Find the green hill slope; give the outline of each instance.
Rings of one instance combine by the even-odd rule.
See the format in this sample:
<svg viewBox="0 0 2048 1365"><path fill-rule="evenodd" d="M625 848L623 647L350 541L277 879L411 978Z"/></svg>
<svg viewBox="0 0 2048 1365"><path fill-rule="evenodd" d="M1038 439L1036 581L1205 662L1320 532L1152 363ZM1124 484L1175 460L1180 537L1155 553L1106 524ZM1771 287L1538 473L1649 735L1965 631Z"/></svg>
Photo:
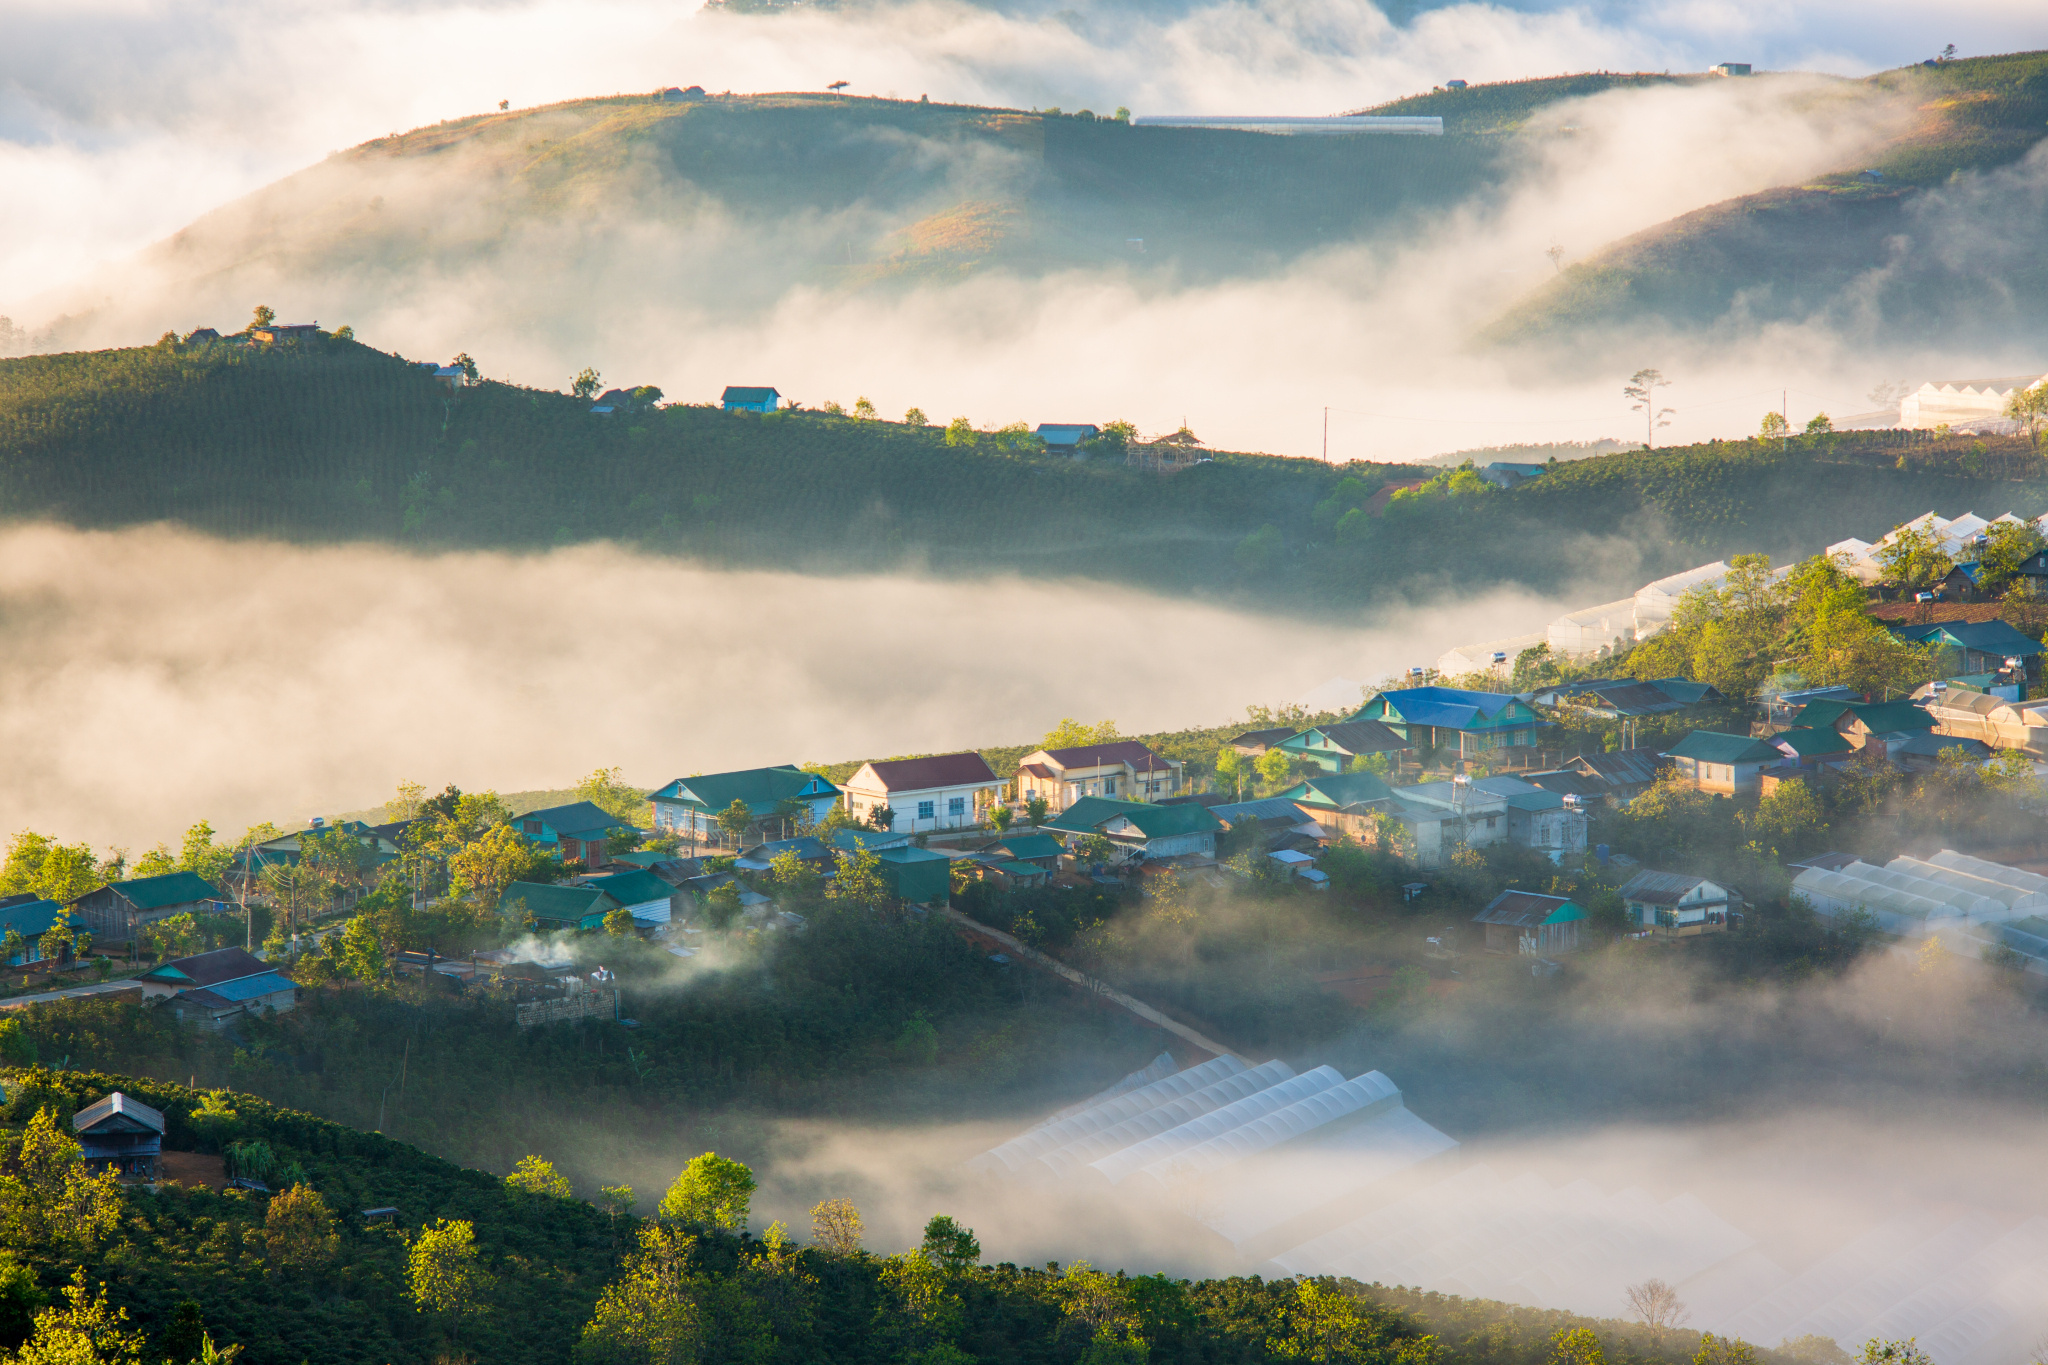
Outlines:
<svg viewBox="0 0 2048 1365"><path fill-rule="evenodd" d="M947 575L1004 572L1096 579L1168 592L1234 596L1297 615L1335 614L1431 588L1473 593L1507 582L1544 591L1591 578L1630 588L1647 577L1732 553L1806 554L1847 535L1869 536L1926 509L2048 511L2039 462L2018 442L1932 444L1911 433L1848 434L1784 447L1739 442L1581 459L1506 494L1438 470L1224 453L1175 475L1002 448L985 434L974 447L948 446L941 430L799 412L757 416L682 405L605 418L570 396L489 383L451 395L415 366L350 341L271 347L173 345L0 361L0 514L106 527L169 519L221 534L526 550L605 538L728 564L834 571L926 566ZM1435 485L1376 514L1369 505L1386 484L1437 475Z"/></svg>
<svg viewBox="0 0 2048 1365"><path fill-rule="evenodd" d="M202 1093L110 1074L34 1070L12 1076L3 1134L11 1142L46 1107L59 1120L117 1088L166 1113L166 1147L215 1152L228 1141L265 1143L339 1214L331 1247L283 1264L286 1230L270 1218L280 1196L177 1184L125 1191L115 1227L93 1245L20 1233L21 1220L48 1216L35 1190L12 1189L0 1249L10 1271L0 1289L0 1338L20 1342L36 1305L59 1300L75 1269L147 1343L145 1360L191 1361L201 1324L217 1346L236 1344L251 1365L445 1365L449 1362L696 1361L706 1365L872 1365L981 1361L993 1365L1148 1359L1156 1365L1232 1365L1320 1357L1369 1365L1542 1365L1559 1333L1583 1328L1618 1360L1682 1363L1700 1347L1697 1334L1324 1279L1320 1314L1308 1315L1297 1281L1113 1275L1093 1282L1092 1308L1116 1310L1109 1342L1136 1336L1138 1348L1089 1346L1100 1327L1073 1300L1083 1281L1060 1270L969 1265L922 1277L909 1257L784 1246L702 1225L685 1225L684 1256L639 1291L637 1319L661 1304L679 1305L691 1326L689 1349L672 1355L578 1351L582 1329L635 1243L639 1220L608 1215L576 1199L513 1190L495 1176L433 1159L401 1144L220 1091L234 1115L203 1130L193 1119ZM480 1280L464 1314L419 1311L410 1295L408 1238L443 1218L471 1225ZM101 1331L102 1353L43 1353L36 1360L126 1360ZM387 1221L365 1222L356 1211L369 1205L395 1209Z"/></svg>
<svg viewBox="0 0 2048 1365"><path fill-rule="evenodd" d="M2041 208L2048 167L2034 151L2048 132L2048 54L2036 52L1904 68L1857 82L1856 101L1903 103L1914 111L1909 127L1866 164L1711 206L1634 235L1571 267L1503 315L1482 337L1495 345L1553 345L1566 339L1594 358L1641 329L1745 335L1772 323L1818 320L1868 343L1936 341L1961 334L2034 345L2045 336L2042 305L2048 298L2048 217Z"/></svg>

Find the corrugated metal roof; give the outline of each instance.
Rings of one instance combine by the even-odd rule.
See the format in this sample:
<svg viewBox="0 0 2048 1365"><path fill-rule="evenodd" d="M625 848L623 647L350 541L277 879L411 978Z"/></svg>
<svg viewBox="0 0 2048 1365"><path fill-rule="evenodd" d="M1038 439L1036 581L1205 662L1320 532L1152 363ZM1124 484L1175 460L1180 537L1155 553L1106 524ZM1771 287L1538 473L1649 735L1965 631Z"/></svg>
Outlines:
<svg viewBox="0 0 2048 1365"><path fill-rule="evenodd" d="M111 883L111 887L139 910L151 910L195 901L219 899L222 894L210 883L193 872L175 872L156 876Z"/></svg>
<svg viewBox="0 0 2048 1365"><path fill-rule="evenodd" d="M1507 891L1498 896L1474 918L1474 922L1519 927L1531 927L1586 919L1585 911L1569 899L1524 891Z"/></svg>
<svg viewBox="0 0 2048 1365"><path fill-rule="evenodd" d="M1750 737L1703 730L1693 732L1668 752L1669 756L1719 764L1760 763L1774 761L1781 757L1781 752L1772 745Z"/></svg>
<svg viewBox="0 0 2048 1365"><path fill-rule="evenodd" d="M992 784L999 780L980 753L972 751L927 757L877 761L866 765L884 790L891 793L952 787Z"/></svg>
<svg viewBox="0 0 2048 1365"><path fill-rule="evenodd" d="M165 1128L165 1117L161 1112L119 1091L115 1091L102 1099L79 1110L72 1119L74 1131L83 1132L116 1115L140 1124L161 1134Z"/></svg>
<svg viewBox="0 0 2048 1365"><path fill-rule="evenodd" d="M1675 904L1698 887L1705 885L1720 886L1700 877L1681 874L1651 871L1641 871L1619 888L1618 893L1623 899L1653 904Z"/></svg>
<svg viewBox="0 0 2048 1365"><path fill-rule="evenodd" d="M144 974L141 979L146 982L184 987L209 987L220 983L276 970L241 948L224 948L209 952L170 960Z"/></svg>

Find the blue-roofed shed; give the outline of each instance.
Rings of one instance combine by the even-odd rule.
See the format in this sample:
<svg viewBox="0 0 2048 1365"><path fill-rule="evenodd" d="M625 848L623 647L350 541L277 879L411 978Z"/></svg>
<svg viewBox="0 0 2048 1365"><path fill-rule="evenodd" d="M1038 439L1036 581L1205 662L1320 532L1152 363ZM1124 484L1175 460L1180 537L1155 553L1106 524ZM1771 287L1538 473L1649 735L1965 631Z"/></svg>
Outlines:
<svg viewBox="0 0 2048 1365"><path fill-rule="evenodd" d="M1434 749L1437 758L1473 758L1497 748L1534 746L1538 731L1547 725L1532 708L1511 694L1427 686L1387 691L1373 696L1349 721L1373 720L1383 723L1417 749Z"/></svg>
<svg viewBox="0 0 2048 1365"><path fill-rule="evenodd" d="M766 413L776 411L780 397L779 392L772 387L729 386L724 389L721 401L724 411L744 411Z"/></svg>

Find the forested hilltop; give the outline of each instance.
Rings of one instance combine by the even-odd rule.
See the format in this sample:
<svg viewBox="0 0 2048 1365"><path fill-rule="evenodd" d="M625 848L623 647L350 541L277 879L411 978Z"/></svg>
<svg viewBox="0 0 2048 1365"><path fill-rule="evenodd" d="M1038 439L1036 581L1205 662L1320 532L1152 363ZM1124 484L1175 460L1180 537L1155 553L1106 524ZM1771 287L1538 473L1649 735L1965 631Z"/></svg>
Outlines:
<svg viewBox="0 0 2048 1365"><path fill-rule="evenodd" d="M1435 589L1474 593L1507 582L1544 590L1596 580L1616 589L1737 551L1805 555L1849 534L1868 538L1923 510L2040 513L2048 504L2041 463L2022 440L1926 440L1918 433L1849 433L1630 452L1571 462L1508 492L1461 471L1225 453L1171 475L1131 466L1112 448L1081 461L1049 454L1024 431L978 432L798 411L761 415L669 404L595 416L587 399L489 382L451 392L420 367L350 340L325 337L279 346L181 343L0 361L0 514L107 528L169 519L217 534L521 550L608 539L727 564L830 571L926 566L945 574L1002 572L1112 580L1165 592L1241 597L1302 616L1348 611L1389 595Z"/></svg>
<svg viewBox="0 0 2048 1365"><path fill-rule="evenodd" d="M751 1173L709 1153L679 1175L654 1219L637 1218L606 1189L595 1204L579 1201L547 1162L532 1158L506 1180L246 1096L91 1073L15 1071L0 1133L21 1176L0 1189L0 1341L31 1341L22 1362L246 1361L250 1365L403 1365L463 1361L644 1365L808 1362L944 1364L1211 1365L1296 1360L1375 1365L1605 1365L1605 1360L1747 1365L1780 1356L1714 1337L1334 1280L1187 1280L1097 1270L1083 1261L1037 1268L984 1264L973 1230L935 1214L920 1245L898 1254L863 1249L860 1213L844 1200L821 1202L804 1246L777 1225L757 1235L747 1228ZM222 1189L215 1179L121 1189L80 1169L70 1115L117 1088L165 1113L167 1148L224 1155L235 1171L270 1178L253 1189Z"/></svg>

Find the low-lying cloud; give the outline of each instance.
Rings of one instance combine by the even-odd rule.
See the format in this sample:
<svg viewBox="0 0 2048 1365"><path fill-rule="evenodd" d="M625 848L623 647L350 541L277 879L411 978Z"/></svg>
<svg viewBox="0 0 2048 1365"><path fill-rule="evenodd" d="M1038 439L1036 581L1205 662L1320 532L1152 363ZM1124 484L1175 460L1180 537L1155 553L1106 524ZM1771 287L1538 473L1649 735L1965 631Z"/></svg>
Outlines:
<svg viewBox="0 0 2048 1365"><path fill-rule="evenodd" d="M846 759L1030 741L1064 715L1115 718L1126 731L1227 722L1248 703L1288 701L1334 675L1371 679L1555 613L1557 606L1515 593L1333 629L1088 583L730 572L596 544L542 555L455 554L421 557L373 547L311 548L216 540L162 526L103 534L32 525L0 530L0 616L9 644L0 662L1 832L25 828L141 850L203 818L222 831L373 805L404 779L506 791L563 786L602 764L648 785L680 775L787 762Z"/></svg>

